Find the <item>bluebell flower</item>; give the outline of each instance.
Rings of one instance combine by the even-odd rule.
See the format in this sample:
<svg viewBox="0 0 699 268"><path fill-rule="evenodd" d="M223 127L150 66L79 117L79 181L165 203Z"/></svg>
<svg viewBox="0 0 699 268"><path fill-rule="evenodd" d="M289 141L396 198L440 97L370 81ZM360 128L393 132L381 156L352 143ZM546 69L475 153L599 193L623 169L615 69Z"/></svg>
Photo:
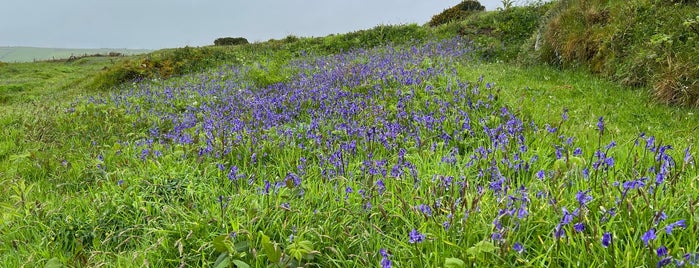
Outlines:
<svg viewBox="0 0 699 268"><path fill-rule="evenodd" d="M544 170L540 170L536 173L536 177L539 179L544 179L545 177L545 172Z"/></svg>
<svg viewBox="0 0 699 268"><path fill-rule="evenodd" d="M577 232L583 232L585 228L585 225L581 222L579 222L574 224L574 230Z"/></svg>
<svg viewBox="0 0 699 268"><path fill-rule="evenodd" d="M576 199L581 207L585 207L589 202L593 200L593 199L592 195L589 195L590 190L585 190L587 191L579 191L576 195Z"/></svg>
<svg viewBox="0 0 699 268"><path fill-rule="evenodd" d="M425 240L426 238L427 237L423 234L422 234L415 229L414 229L409 232L409 243L419 243Z"/></svg>
<svg viewBox="0 0 699 268"><path fill-rule="evenodd" d="M602 135L604 134L604 130L605 126L604 125L604 121L602 116L600 116L597 123L597 127L600 133L600 135Z"/></svg>
<svg viewBox="0 0 699 268"><path fill-rule="evenodd" d="M522 244L518 242L515 242L513 245L513 250L520 254L524 252L524 248Z"/></svg>
<svg viewBox="0 0 699 268"><path fill-rule="evenodd" d="M658 257L663 257L667 255L668 253L668 248L663 245L660 246L660 247L656 249L656 253Z"/></svg>
<svg viewBox="0 0 699 268"><path fill-rule="evenodd" d="M656 239L655 229L653 228L651 228L651 229L644 233L641 238L644 243L645 246L648 246L649 242Z"/></svg>
<svg viewBox="0 0 699 268"><path fill-rule="evenodd" d="M682 219L678 221L670 224L665 227L666 232L668 235L672 233L673 229L677 227L684 228L686 228L685 219Z"/></svg>
<svg viewBox="0 0 699 268"><path fill-rule="evenodd" d="M662 259L657 263L657 266L658 268L667 266L668 265L672 263L672 259L671 257L667 257Z"/></svg>
<svg viewBox="0 0 699 268"><path fill-rule="evenodd" d="M392 263L390 259L389 260L389 255L385 249L381 248L379 251L379 252L382 257L381 263L380 263L382 268L390 268L392 267Z"/></svg>
<svg viewBox="0 0 699 268"><path fill-rule="evenodd" d="M608 232L604 232L602 238L602 243L603 247L607 248L607 247L611 245L612 239L612 234Z"/></svg>

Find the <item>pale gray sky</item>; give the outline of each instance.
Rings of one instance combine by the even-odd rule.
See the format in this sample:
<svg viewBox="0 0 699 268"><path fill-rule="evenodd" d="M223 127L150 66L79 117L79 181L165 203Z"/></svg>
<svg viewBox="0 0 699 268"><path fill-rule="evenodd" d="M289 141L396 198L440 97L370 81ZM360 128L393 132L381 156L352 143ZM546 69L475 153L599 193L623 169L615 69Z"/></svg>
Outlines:
<svg viewBox="0 0 699 268"><path fill-rule="evenodd" d="M0 4L0 46L25 46L71 48L140 48L153 49L173 47L210 45L217 37L244 37L251 41L265 41L272 38L279 39L292 34L298 36L321 36L370 28L382 24L426 23L433 15L460 2L460 0L33 0L32 0L2 0ZM480 0L487 10L494 10L501 5L501 0Z"/></svg>

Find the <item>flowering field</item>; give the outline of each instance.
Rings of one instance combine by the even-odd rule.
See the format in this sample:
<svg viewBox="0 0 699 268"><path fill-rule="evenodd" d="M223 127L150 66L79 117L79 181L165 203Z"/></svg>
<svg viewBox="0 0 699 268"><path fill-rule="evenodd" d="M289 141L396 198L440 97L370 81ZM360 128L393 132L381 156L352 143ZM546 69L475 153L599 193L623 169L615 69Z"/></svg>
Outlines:
<svg viewBox="0 0 699 268"><path fill-rule="evenodd" d="M13 244L18 254L1 258L8 266L27 262L81 266L213 266L217 267L312 266L324 267L611 266L695 266L699 264L699 241L696 237L699 174L695 165L695 148L674 146L655 139L652 133L638 133L633 140L615 140L609 132L605 113L595 116L594 136L578 136L565 108L559 107L560 119L548 123L501 102L502 89L482 77L460 77L456 68L473 60L471 43L458 38L403 46L386 46L326 56L309 56L292 60L282 67L284 82L261 85L258 71L267 67L229 66L168 81L137 83L108 95L91 97L75 102L61 118L66 141L60 145L65 154L52 156L55 169L49 174L33 174L58 183L49 202L66 204L48 209L30 203L3 216L4 244ZM43 248L30 253L21 250L23 244ZM3 255L12 253L4 246Z"/></svg>

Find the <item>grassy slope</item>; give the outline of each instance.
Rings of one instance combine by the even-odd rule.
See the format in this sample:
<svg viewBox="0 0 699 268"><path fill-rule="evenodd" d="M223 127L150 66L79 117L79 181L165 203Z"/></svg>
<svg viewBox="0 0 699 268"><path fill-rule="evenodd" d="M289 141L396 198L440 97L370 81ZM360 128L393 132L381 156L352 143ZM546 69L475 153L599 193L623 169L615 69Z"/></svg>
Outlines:
<svg viewBox="0 0 699 268"><path fill-rule="evenodd" d="M119 169L106 175L94 171L97 155L106 152L114 153L117 140L121 137L140 134L127 132L123 125L134 120L118 109L97 109L83 106L87 121L63 116L65 105L81 94L90 93L83 88L95 73L112 63L99 59L85 59L84 63L49 63L11 64L0 67L2 74L0 97L4 96L0 118L0 183L7 186L0 190L0 208L3 212L0 221L0 266L14 267L22 265L41 266L53 258L62 263L92 266L106 265L125 266L143 265L148 262L175 265L181 260L211 262L217 258L211 255L213 237L222 232L214 215L218 204L211 200L223 186L204 181L216 177L214 168L202 167L200 162L168 160L138 164L136 160L107 154L110 167L115 166ZM576 70L561 71L545 67L520 68L508 64L466 63L458 67L458 78L474 81L481 75L495 84L502 102L520 112L523 117L542 122L558 122L564 107L569 109L570 123L566 123L566 133L575 133L577 146L594 149L596 142L596 124L598 116L605 116L611 138L626 146L642 131L655 135L664 143L671 143L679 150L687 146L699 147L693 136L699 123L698 115L692 110L652 104L649 94L614 84ZM355 229L338 229L337 218L320 213L325 220L316 224L336 233L323 233L320 240L341 242L352 241L348 247L358 251L374 250L376 239L373 235L371 245L364 245L369 233L379 236L371 227ZM255 55L254 46L239 55L255 60L251 64L265 66L285 64L296 51L282 51L285 56L281 58ZM105 239L89 246L92 250L82 250L76 241L89 237L105 226L123 226L117 233L107 233ZM370 252L352 259L335 250L335 265L377 265ZM307 219L295 216L283 221L284 225L302 222ZM410 252L392 252L395 258L402 257L405 265ZM314 41L347 45L334 37ZM284 241L288 234L281 232L271 240ZM195 81L190 75L171 81ZM247 206L247 199L233 201L235 205ZM362 226L356 222L340 222L342 226ZM443 259L426 259L433 265L440 265ZM202 212L194 208L193 203L208 207ZM263 85L268 82L264 73L258 75ZM191 203L180 202L184 195L192 199ZM118 179L126 179L126 184L116 185ZM309 190L309 197L323 191ZM67 158L73 167L61 164ZM488 226L477 226L487 232ZM235 210L238 215L247 211ZM632 261L628 256L617 256ZM391 244L405 243L393 240ZM97 146L89 143L98 140ZM126 151L135 155L141 152ZM327 253L337 249L325 249Z"/></svg>
<svg viewBox="0 0 699 268"><path fill-rule="evenodd" d="M471 64L459 70L467 77L482 75L502 89L502 97L509 106L522 110L524 114L550 123L559 120L564 108L568 109L573 125L578 127L572 131L587 135L583 142L595 141L589 137L595 135L598 116L604 116L608 122L613 137L619 142L628 142L636 138L638 134L645 132L656 136L661 142L679 145L690 145L694 148L699 148L699 139L695 136L699 129L699 113L696 109L659 104L653 101L652 95L646 91L622 86L580 70L571 70L561 71L554 68L541 66L518 67L502 63Z"/></svg>
<svg viewBox="0 0 699 268"><path fill-rule="evenodd" d="M60 103L71 101L80 93L84 93L86 86L99 71L113 64L120 58L100 57L89 57L70 62L46 62L24 63L5 63L0 68L0 111L5 111L15 109L29 102L36 101L49 103L53 102Z"/></svg>
<svg viewBox="0 0 699 268"><path fill-rule="evenodd" d="M153 50L139 49L111 49L107 48L101 49L86 49L52 48L20 47L0 47L0 61L5 62L28 62L40 60L63 59L73 56L77 56L97 54L106 54L110 52L115 52L127 55L147 53Z"/></svg>

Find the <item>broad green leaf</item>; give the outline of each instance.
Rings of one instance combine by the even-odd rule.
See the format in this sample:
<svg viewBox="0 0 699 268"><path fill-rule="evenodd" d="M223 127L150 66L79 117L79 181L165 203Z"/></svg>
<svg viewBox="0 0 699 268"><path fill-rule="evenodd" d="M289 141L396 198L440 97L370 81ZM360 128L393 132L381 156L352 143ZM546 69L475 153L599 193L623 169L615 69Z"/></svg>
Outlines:
<svg viewBox="0 0 699 268"><path fill-rule="evenodd" d="M467 253L471 255L478 255L482 253L489 253L494 252L496 248L491 241L481 241L474 245L474 246L467 249Z"/></svg>
<svg viewBox="0 0 699 268"><path fill-rule="evenodd" d="M262 236L262 247L270 262L276 263L280 261L281 256L282 252L279 248L277 244L271 241L269 237L261 232L260 233Z"/></svg>
<svg viewBox="0 0 699 268"><path fill-rule="evenodd" d="M54 257L47 262L44 267L47 268L59 268L64 267L63 263L57 258Z"/></svg>
<svg viewBox="0 0 699 268"><path fill-rule="evenodd" d="M444 266L446 268L465 268L466 266L465 262L458 258L446 258Z"/></svg>
<svg viewBox="0 0 699 268"><path fill-rule="evenodd" d="M233 253L234 251L230 243L227 239L228 235L222 235L215 237L213 240L213 245L214 249L218 252L227 253Z"/></svg>
<svg viewBox="0 0 699 268"><path fill-rule="evenodd" d="M246 263L240 260L234 260L232 261L234 265L238 268L249 268L250 266Z"/></svg>
<svg viewBox="0 0 699 268"><path fill-rule="evenodd" d="M226 253L221 253L215 262L213 266L213 267L218 268L222 268L229 267L231 262L230 260L230 256Z"/></svg>

